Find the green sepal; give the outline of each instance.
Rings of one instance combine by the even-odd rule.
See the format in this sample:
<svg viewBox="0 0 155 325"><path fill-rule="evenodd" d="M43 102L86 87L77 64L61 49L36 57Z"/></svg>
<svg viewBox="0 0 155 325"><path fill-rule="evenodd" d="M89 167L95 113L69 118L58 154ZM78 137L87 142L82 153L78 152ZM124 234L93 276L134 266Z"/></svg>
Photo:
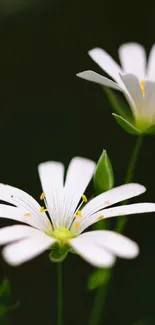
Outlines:
<svg viewBox="0 0 155 325"><path fill-rule="evenodd" d="M134 135L139 135L143 133L144 132L142 132L139 130L131 123L124 118L119 115L118 115L114 113L111 114L115 117L115 118L118 124L128 133Z"/></svg>
<svg viewBox="0 0 155 325"><path fill-rule="evenodd" d="M50 253L49 252L49 257L52 262L62 262L67 256L69 249L69 245L65 243L66 244L56 243L52 246Z"/></svg>
<svg viewBox="0 0 155 325"><path fill-rule="evenodd" d="M98 269L94 271L93 271L88 280L88 289L91 290L97 289L99 287L104 285L109 280L110 274L110 269L104 269L100 268L102 269Z"/></svg>
<svg viewBox="0 0 155 325"><path fill-rule="evenodd" d="M133 118L131 110L127 104L123 101L121 99L117 94L110 89L106 87L104 87L104 89L107 95L109 101L114 111L119 115L120 115L126 119L130 121L132 121L132 117Z"/></svg>
<svg viewBox="0 0 155 325"><path fill-rule="evenodd" d="M68 252L73 254L76 255L77 255L77 254L74 249L70 246L68 250Z"/></svg>
<svg viewBox="0 0 155 325"><path fill-rule="evenodd" d="M155 134L155 124L152 125L146 129L145 128L144 133L149 134Z"/></svg>
<svg viewBox="0 0 155 325"><path fill-rule="evenodd" d="M109 158L105 149L102 153L97 164L93 179L94 186L95 192L97 195L106 191L112 188L114 184L114 175L112 166Z"/></svg>

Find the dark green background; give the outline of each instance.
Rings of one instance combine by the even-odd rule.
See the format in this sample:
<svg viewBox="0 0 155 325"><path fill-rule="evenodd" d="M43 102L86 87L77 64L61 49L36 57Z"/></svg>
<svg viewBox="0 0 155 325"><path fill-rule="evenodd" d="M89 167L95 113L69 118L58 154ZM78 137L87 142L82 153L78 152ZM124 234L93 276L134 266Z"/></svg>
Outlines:
<svg viewBox="0 0 155 325"><path fill-rule="evenodd" d="M154 12L155 6L148 2L136 1L126 2L122 0L116 1L99 0L93 1L47 1L38 4L35 0L33 6L10 8L5 2L1 3L0 34L0 164L0 181L24 189L38 199L41 191L37 170L37 163L48 160L60 160L67 165L72 156L78 155L97 160L103 149L106 149L112 161L115 172L117 185L123 183L124 176L135 138L126 134L116 124L111 114L111 108L102 89L98 86L78 79L75 74L86 69L93 69L97 72L102 72L87 55L87 51L95 46L102 47L117 59L117 49L120 44L129 41L136 41L142 43L148 51L155 40L155 29ZM132 216L125 231L127 235L138 242L141 248L141 255L134 261L118 261L109 292L103 320L101 324L135 325L140 319L146 319L144 325L155 324L155 303L154 299L155 285L155 213L150 215ZM12 286L14 299L21 300L21 308L10 315L10 324L16 325L21 324L39 324L56 325L57 288L56 265L49 262L47 252L36 259L18 268L10 268L1 260L1 279L5 275L9 276ZM87 277L93 269L77 256L69 256L64 264L64 325L88 325L88 319L95 293L87 291ZM138 163L134 181L144 184L149 190L141 197L136 201L155 201L155 191L154 187L155 175L155 137L149 137L145 139ZM12 224L4 220L1 225Z"/></svg>

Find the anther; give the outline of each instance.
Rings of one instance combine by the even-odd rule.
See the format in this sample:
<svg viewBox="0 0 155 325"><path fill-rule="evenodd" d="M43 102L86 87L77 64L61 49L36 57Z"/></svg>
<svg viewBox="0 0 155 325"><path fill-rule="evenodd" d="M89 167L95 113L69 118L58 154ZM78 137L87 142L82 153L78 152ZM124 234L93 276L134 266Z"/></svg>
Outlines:
<svg viewBox="0 0 155 325"><path fill-rule="evenodd" d="M145 82L146 81L142 80L141 79L140 84L143 96L145 93Z"/></svg>
<svg viewBox="0 0 155 325"><path fill-rule="evenodd" d="M47 210L43 205L40 209L40 212L46 212Z"/></svg>
<svg viewBox="0 0 155 325"><path fill-rule="evenodd" d="M77 230L78 228L79 230L80 224L79 222L75 222L74 225L74 226Z"/></svg>
<svg viewBox="0 0 155 325"><path fill-rule="evenodd" d="M98 220L103 220L104 218L103 214L102 216L101 214L99 217L98 215Z"/></svg>
<svg viewBox="0 0 155 325"><path fill-rule="evenodd" d="M24 216L32 216L32 214L30 213L25 213Z"/></svg>
<svg viewBox="0 0 155 325"><path fill-rule="evenodd" d="M82 217L82 213L81 210L78 210L76 215L81 218Z"/></svg>
<svg viewBox="0 0 155 325"><path fill-rule="evenodd" d="M82 199L86 204L87 202L88 201L86 196L83 194L82 197Z"/></svg>
<svg viewBox="0 0 155 325"><path fill-rule="evenodd" d="M40 200L43 200L45 197L45 193L43 191L40 196Z"/></svg>

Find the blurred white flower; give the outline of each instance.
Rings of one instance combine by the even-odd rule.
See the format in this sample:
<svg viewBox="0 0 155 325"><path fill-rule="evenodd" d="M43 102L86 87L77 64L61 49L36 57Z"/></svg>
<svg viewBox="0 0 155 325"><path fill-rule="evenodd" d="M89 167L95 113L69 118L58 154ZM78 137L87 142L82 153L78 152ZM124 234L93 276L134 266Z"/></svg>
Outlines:
<svg viewBox="0 0 155 325"><path fill-rule="evenodd" d="M146 130L155 125L155 45L153 45L147 62L145 50L140 44L134 43L127 43L120 46L118 50L119 57L122 67L119 66L107 52L99 48L95 48L89 51L89 55L114 81L103 76L90 70L82 72L77 74L77 76L90 81L118 90L122 91L128 101L131 108L134 120L134 125L138 131L142 133Z"/></svg>
<svg viewBox="0 0 155 325"><path fill-rule="evenodd" d="M58 162L46 162L39 165L39 174L43 189L40 199L45 201L46 207L40 206L35 199L25 192L19 189L8 185L0 184L0 199L15 205L11 206L2 204L0 206L0 217L12 219L29 225L14 225L0 229L0 245L6 245L2 252L4 259L10 264L15 266L27 261L37 256L47 249L51 249L53 244L57 243L62 249L65 244L71 248L82 257L93 265L99 267L108 267L113 265L116 256L124 258L133 258L137 256L139 251L137 244L129 239L115 232L105 230L91 231L81 234L85 229L103 218L107 218L116 216L155 211L155 203L141 203L109 208L107 207L116 203L139 195L145 191L145 187L138 184L127 184L112 189L94 198L88 203L85 195L83 194L94 173L95 165L93 161L75 156L70 162L66 176L65 185L63 185L64 171L64 165ZM82 207L83 203L86 206Z"/></svg>

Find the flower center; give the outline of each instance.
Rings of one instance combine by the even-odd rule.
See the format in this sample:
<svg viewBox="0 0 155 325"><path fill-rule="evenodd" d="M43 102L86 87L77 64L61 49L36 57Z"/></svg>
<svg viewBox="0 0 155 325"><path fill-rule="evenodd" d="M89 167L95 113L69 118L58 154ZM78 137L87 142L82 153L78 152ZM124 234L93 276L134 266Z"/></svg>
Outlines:
<svg viewBox="0 0 155 325"><path fill-rule="evenodd" d="M51 234L51 236L57 239L58 240L63 241L67 241L67 240L72 238L73 236L72 232L70 230L66 228L57 228L53 230Z"/></svg>
<svg viewBox="0 0 155 325"><path fill-rule="evenodd" d="M146 81L142 80L141 79L140 84L143 96L145 93L145 82Z"/></svg>

